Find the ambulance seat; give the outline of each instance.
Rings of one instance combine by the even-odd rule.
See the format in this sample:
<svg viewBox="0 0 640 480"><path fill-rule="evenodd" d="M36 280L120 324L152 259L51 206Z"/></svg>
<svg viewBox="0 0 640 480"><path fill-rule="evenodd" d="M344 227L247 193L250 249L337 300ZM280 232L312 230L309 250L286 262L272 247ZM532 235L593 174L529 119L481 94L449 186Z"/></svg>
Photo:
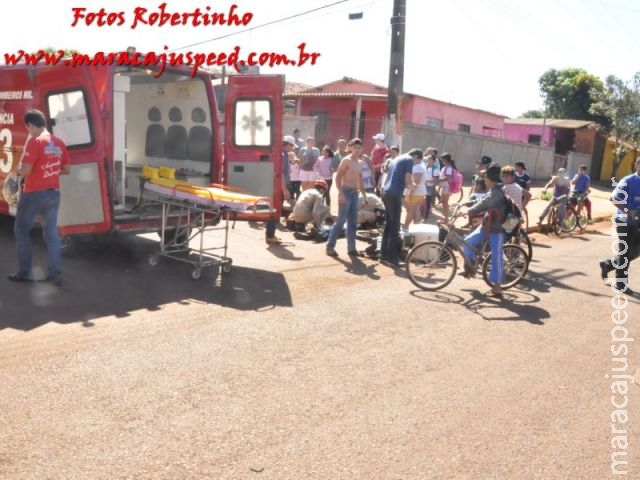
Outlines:
<svg viewBox="0 0 640 480"><path fill-rule="evenodd" d="M187 146L188 138L186 128L182 125L177 125L173 124L168 127L165 144L165 156L170 159L187 160ZM182 122L182 111L177 107L172 107L169 111L169 118L171 122Z"/></svg>
<svg viewBox="0 0 640 480"><path fill-rule="evenodd" d="M145 156L160 157L165 157L165 146L166 136L164 127L158 123L151 123L147 128L145 138ZM154 122L161 122L161 111L156 107L149 108L148 117L149 121Z"/></svg>
<svg viewBox="0 0 640 480"><path fill-rule="evenodd" d="M188 136L188 158L192 160L205 162L210 160L211 152L211 132L209 128L202 125L196 125L190 128ZM194 123L204 123L206 120L206 115L203 109L199 107L197 107L192 110L191 118Z"/></svg>

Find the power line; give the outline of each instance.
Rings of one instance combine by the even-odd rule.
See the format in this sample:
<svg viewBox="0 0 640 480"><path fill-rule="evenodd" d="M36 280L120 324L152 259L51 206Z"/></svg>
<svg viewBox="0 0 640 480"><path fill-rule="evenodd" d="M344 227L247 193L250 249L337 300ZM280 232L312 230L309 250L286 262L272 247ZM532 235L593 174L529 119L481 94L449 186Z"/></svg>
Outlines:
<svg viewBox="0 0 640 480"><path fill-rule="evenodd" d="M555 46L551 40L555 32L549 31L543 22L532 21L530 14L524 12L508 2L503 3L498 0L482 0L489 9L494 11L499 17L503 18L506 25L509 25L517 30L519 35L527 32L538 40L546 44L551 48Z"/></svg>
<svg viewBox="0 0 640 480"><path fill-rule="evenodd" d="M624 10L633 12L638 13L640 13L640 10L620 5L613 4L609 3L605 3L605 2L601 0L600 3L602 6L607 7L614 9Z"/></svg>
<svg viewBox="0 0 640 480"><path fill-rule="evenodd" d="M611 30L615 34L624 33L633 45L636 41L631 33L627 27L624 21L622 21L613 13L611 8L607 8L602 2L600 4L604 12L612 19L614 28ZM621 43L626 45L626 42L620 36Z"/></svg>
<svg viewBox="0 0 640 480"><path fill-rule="evenodd" d="M224 35L210 39L176 48L174 51L190 48L236 35L249 32L261 28L297 18L303 16L325 9L329 8L342 3L348 2L350 0L338 0L340 1L325 5L303 12L279 19L271 21L239 31L237 31Z"/></svg>
<svg viewBox="0 0 640 480"><path fill-rule="evenodd" d="M488 44L492 44L495 50L501 50L500 45L496 44L487 34L484 29L480 27L480 26L472 17L468 15L464 8L459 5L456 0L453 0L452 3L454 6L467 21L470 24L484 37Z"/></svg>

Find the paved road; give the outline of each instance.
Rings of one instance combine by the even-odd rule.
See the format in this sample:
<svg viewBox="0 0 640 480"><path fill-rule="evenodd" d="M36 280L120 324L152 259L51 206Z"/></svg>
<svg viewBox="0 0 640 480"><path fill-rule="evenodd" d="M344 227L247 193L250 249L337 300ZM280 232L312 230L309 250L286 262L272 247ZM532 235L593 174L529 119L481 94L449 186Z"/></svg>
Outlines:
<svg viewBox="0 0 640 480"><path fill-rule="evenodd" d="M0 479L66 478L89 479L137 478L156 479L601 479L611 475L611 387L612 351L611 292L598 278L597 259L606 255L612 241L604 224L587 234L556 240L535 234L537 242L528 280L504 300L485 300L483 281L458 279L438 294L416 291L403 274L366 259L349 261L344 240L338 242L339 259L326 258L321 245L298 241L282 247L264 247L262 226L238 224L231 235L232 274L219 276L207 270L200 281L190 280L190 266L165 260L152 269L145 260L158 244L145 237L84 249L81 256L65 263L66 282L61 289L11 284L0 279ZM633 478L640 470L640 390L631 384L628 407L628 469ZM0 271L12 270L13 248L9 221L0 221ZM640 365L640 346L628 343L627 373L633 374ZM638 318L638 297L625 307L633 321ZM640 326L629 321L629 337L640 336ZM640 288L640 267L635 264L630 275Z"/></svg>

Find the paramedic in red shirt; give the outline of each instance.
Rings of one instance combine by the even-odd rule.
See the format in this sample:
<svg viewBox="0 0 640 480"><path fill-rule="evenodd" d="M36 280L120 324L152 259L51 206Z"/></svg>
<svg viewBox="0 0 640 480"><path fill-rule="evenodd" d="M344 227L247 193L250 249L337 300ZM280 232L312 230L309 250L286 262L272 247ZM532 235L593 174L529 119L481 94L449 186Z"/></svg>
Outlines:
<svg viewBox="0 0 640 480"><path fill-rule="evenodd" d="M57 221L60 202L59 179L60 175L68 174L70 170L69 156L64 142L47 131L45 127L46 121L44 114L37 110L30 110L25 114L24 121L29 135L25 144L22 158L16 172L24 178L23 190L18 203L14 230L19 268L17 272L8 276L9 280L19 282L33 282L32 267L32 249L30 234L38 216L41 215L43 234L47 247L49 264L45 281L61 284L61 255L60 242L57 230Z"/></svg>

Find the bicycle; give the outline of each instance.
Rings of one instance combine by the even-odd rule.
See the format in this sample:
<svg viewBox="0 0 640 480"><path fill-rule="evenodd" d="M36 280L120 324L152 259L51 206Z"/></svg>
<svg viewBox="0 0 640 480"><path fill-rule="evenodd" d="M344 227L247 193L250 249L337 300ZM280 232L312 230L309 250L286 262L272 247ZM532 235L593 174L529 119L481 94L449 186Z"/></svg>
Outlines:
<svg viewBox="0 0 640 480"><path fill-rule="evenodd" d="M442 241L427 241L416 244L409 251L405 260L407 273L410 280L415 286L423 290L434 291L444 288L453 280L457 270L457 264L456 251L462 258L464 263L471 264L473 274L481 266L483 279L488 285L493 286L490 280L491 266L491 255L488 236L484 239L478 249L467 242L455 227L451 225L441 226L446 232ZM518 284L528 271L529 262L526 251L521 247L513 244L505 244L503 248L504 273L501 285L502 289L508 289ZM471 248L476 254L475 262L471 262L465 254L464 246ZM453 220L457 219L461 205L457 203L454 207Z"/></svg>
<svg viewBox="0 0 640 480"><path fill-rule="evenodd" d="M525 227L520 224L515 228L513 232L506 234L505 244L511 244L519 246L525 250L529 263L532 260L533 248L532 240L530 238ZM477 219L475 224L470 220L468 224L458 229L461 232L469 233L475 226L479 224L480 219ZM449 224L453 224L456 218L454 215L457 215L454 208L449 217ZM460 205L464 207L464 203ZM455 208L455 204L451 206Z"/></svg>
<svg viewBox="0 0 640 480"><path fill-rule="evenodd" d="M570 195L568 199L568 205L567 207L575 217L577 227L579 227L581 231L584 231L587 227L589 223L588 220L588 216L584 213L586 210L585 204L588 200L588 196L585 195L582 199ZM573 228L575 229L575 225Z"/></svg>
<svg viewBox="0 0 640 480"><path fill-rule="evenodd" d="M564 233L569 233L575 230L576 226L580 225L581 230L584 230L588 224L588 220L585 215L580 215L571 204L567 195L563 195L558 197L547 215L546 230L548 232L553 232L560 237ZM560 207L565 206L565 211L564 218L560 218Z"/></svg>
<svg viewBox="0 0 640 480"><path fill-rule="evenodd" d="M505 243L509 244L513 244L521 247L527 254L528 261L531 262L532 258L533 250L533 245L531 240L525 228L518 226L516 230L509 235Z"/></svg>

